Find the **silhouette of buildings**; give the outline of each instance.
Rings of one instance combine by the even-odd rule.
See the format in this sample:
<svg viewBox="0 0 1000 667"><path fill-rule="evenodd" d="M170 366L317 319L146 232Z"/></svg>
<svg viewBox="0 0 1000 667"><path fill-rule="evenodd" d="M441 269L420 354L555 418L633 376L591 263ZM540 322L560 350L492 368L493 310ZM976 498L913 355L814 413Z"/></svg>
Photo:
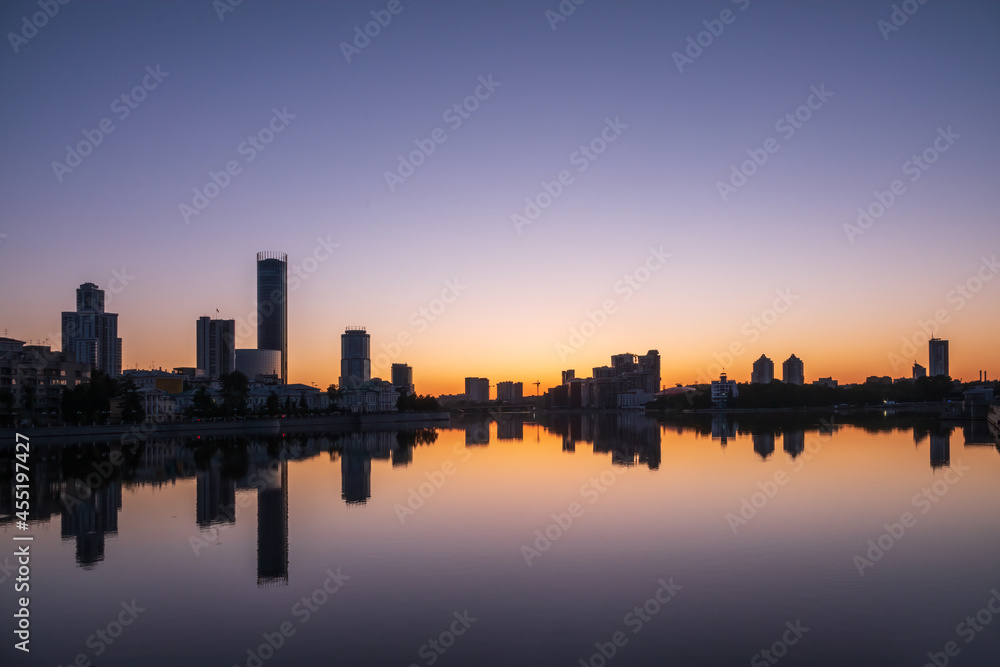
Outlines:
<svg viewBox="0 0 1000 667"><path fill-rule="evenodd" d="M92 366L88 363L78 363L67 359L66 355L51 350L49 346L27 345L22 341L9 338L0 338L0 390L9 390L13 398L10 409L21 414L22 420L32 420L42 424L57 417L61 410L63 389L73 389L77 384L89 382Z"/></svg>
<svg viewBox="0 0 1000 667"><path fill-rule="evenodd" d="M784 431L783 436L783 450L794 459L799 455L803 453L805 448L805 428L792 428Z"/></svg>
<svg viewBox="0 0 1000 667"><path fill-rule="evenodd" d="M949 341L935 338L931 338L929 342L929 372L930 376L949 376Z"/></svg>
<svg viewBox="0 0 1000 667"><path fill-rule="evenodd" d="M341 371L339 382L340 390L346 390L357 387L371 380L370 344L370 338L364 327L347 327L341 338Z"/></svg>
<svg viewBox="0 0 1000 667"><path fill-rule="evenodd" d="M523 400L523 382L502 381L497 384L497 401L509 403L517 403Z"/></svg>
<svg viewBox="0 0 1000 667"><path fill-rule="evenodd" d="M196 325L197 345L197 358L196 367L204 372L204 376L215 379L232 372L236 369L235 330L235 320L212 319L206 316L199 318Z"/></svg>
<svg viewBox="0 0 1000 667"><path fill-rule="evenodd" d="M912 379L917 379L927 377L927 371L925 367L915 362L914 363L912 373Z"/></svg>
<svg viewBox="0 0 1000 667"><path fill-rule="evenodd" d="M753 364L751 379L751 383L758 384L770 384L774 379L774 362L762 354Z"/></svg>
<svg viewBox="0 0 1000 667"><path fill-rule="evenodd" d="M466 400L471 403L485 403L490 400L489 381L487 378L472 377L465 377L465 390Z"/></svg>
<svg viewBox="0 0 1000 667"><path fill-rule="evenodd" d="M72 492L66 494L61 519L61 536L63 540L76 539L76 562L85 567L91 567L105 558L105 536L118 534L118 512L122 506L121 482L116 480L112 480L94 490L78 482Z"/></svg>
<svg viewBox="0 0 1000 667"><path fill-rule="evenodd" d="M287 344L288 340L287 329L287 254L279 252L257 252L257 312L258 316L257 337L257 350L275 350L280 352L280 368L279 379L282 384L287 383Z"/></svg>
<svg viewBox="0 0 1000 667"><path fill-rule="evenodd" d="M574 369L562 371L562 384L546 391L544 401L545 407L560 408L639 408L651 400L660 387L660 358L657 350L649 350L645 356L628 353L611 356L612 365L592 368L592 378L576 378Z"/></svg>
<svg viewBox="0 0 1000 667"><path fill-rule="evenodd" d="M804 363L793 354L783 363L782 369L783 371L783 382L789 384L804 385Z"/></svg>
<svg viewBox="0 0 1000 667"><path fill-rule="evenodd" d="M945 428L934 429L930 433L930 464L932 469L950 466L950 445L951 429Z"/></svg>
<svg viewBox="0 0 1000 667"><path fill-rule="evenodd" d="M413 370L409 365L402 363L393 363L391 367L391 381L393 388L400 392L414 394L415 390L413 379Z"/></svg>
<svg viewBox="0 0 1000 667"><path fill-rule="evenodd" d="M711 396L714 407L724 407L729 403L731 399L738 397L739 393L736 381L728 379L726 373L722 373L718 381L713 380L711 383Z"/></svg>
<svg viewBox="0 0 1000 667"><path fill-rule="evenodd" d="M87 364L113 377L120 376L122 368L122 341L117 334L118 314L105 312L105 292L92 283L84 283L76 290L76 312L62 312L62 350L68 360Z"/></svg>
<svg viewBox="0 0 1000 667"><path fill-rule="evenodd" d="M752 434L753 448L755 452L762 460L766 460L775 451L775 434L772 432L756 432Z"/></svg>

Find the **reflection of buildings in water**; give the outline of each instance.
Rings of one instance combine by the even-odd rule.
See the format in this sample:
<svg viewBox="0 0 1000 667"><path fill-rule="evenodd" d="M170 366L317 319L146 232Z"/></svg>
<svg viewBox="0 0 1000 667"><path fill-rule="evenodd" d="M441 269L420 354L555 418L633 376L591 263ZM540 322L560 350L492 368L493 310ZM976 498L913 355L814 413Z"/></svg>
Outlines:
<svg viewBox="0 0 1000 667"><path fill-rule="evenodd" d="M752 434L753 448L755 452L762 460L766 460L775 451L775 434L772 432L760 432Z"/></svg>
<svg viewBox="0 0 1000 667"><path fill-rule="evenodd" d="M235 523L235 515L236 479L223 475L221 463L218 456L214 456L210 462L208 468L196 471L196 520L199 527L207 527L214 524L223 523Z"/></svg>
<svg viewBox="0 0 1000 667"><path fill-rule="evenodd" d="M574 439L571 433L562 433L562 451L572 453L574 453L576 448L576 439Z"/></svg>
<svg viewBox="0 0 1000 667"><path fill-rule="evenodd" d="M342 492L342 498L347 504L364 503L371 497L371 457L366 451L349 449L341 452Z"/></svg>
<svg viewBox="0 0 1000 667"><path fill-rule="evenodd" d="M68 484L61 515L61 537L65 539L76 538L76 562L82 566L91 566L104 559L105 545L105 535L116 535L118 527L118 512L122 506L121 483L116 480L110 481L105 485L91 491L82 480L73 480L73 485Z"/></svg>
<svg viewBox="0 0 1000 667"><path fill-rule="evenodd" d="M932 468L936 468L945 467L950 465L950 441L951 433L950 429L942 429L938 431L930 433L930 464Z"/></svg>
<svg viewBox="0 0 1000 667"><path fill-rule="evenodd" d="M391 456L391 462L393 467L404 467L413 462L413 451L412 447L400 447L393 450Z"/></svg>
<svg viewBox="0 0 1000 667"><path fill-rule="evenodd" d="M803 453L805 448L805 428L791 428L783 432L783 450L794 459L799 455Z"/></svg>
<svg viewBox="0 0 1000 667"><path fill-rule="evenodd" d="M724 414L713 414L711 425L712 439L718 439L723 447L727 446L728 439L735 439L738 429L738 423L734 420L729 420L728 415Z"/></svg>
<svg viewBox="0 0 1000 667"><path fill-rule="evenodd" d="M288 584L288 508L287 461L281 460L256 470L256 475L261 482L258 490L257 507L257 574L259 586L274 584Z"/></svg>
<svg viewBox="0 0 1000 667"><path fill-rule="evenodd" d="M489 445L490 441L490 421L488 417L477 415L466 415L463 421L463 426L465 433L465 442L466 446L480 446Z"/></svg>
<svg viewBox="0 0 1000 667"><path fill-rule="evenodd" d="M990 429L989 424L987 420L971 420L962 426L965 447L979 446L996 447L1000 452L1000 444Z"/></svg>
<svg viewBox="0 0 1000 667"><path fill-rule="evenodd" d="M913 428L913 434L914 442L915 446L919 446L924 440L928 438L930 430L927 426L915 425Z"/></svg>
<svg viewBox="0 0 1000 667"><path fill-rule="evenodd" d="M506 415L498 418L497 423L497 441L523 440L524 436L524 417L521 415Z"/></svg>
<svg viewBox="0 0 1000 667"><path fill-rule="evenodd" d="M595 415L574 415L584 419L580 426L581 434L592 433L594 453L612 453L612 464L629 466L637 463L646 465L652 470L658 469L661 462L661 434L659 425L656 421L642 414L631 412L602 413ZM584 425L589 421L589 427Z"/></svg>

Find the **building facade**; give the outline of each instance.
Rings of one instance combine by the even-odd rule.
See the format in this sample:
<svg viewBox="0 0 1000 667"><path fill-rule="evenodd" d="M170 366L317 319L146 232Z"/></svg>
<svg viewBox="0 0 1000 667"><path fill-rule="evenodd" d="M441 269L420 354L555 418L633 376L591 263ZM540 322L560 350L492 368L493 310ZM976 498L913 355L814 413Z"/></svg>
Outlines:
<svg viewBox="0 0 1000 667"><path fill-rule="evenodd" d="M487 403L490 399L489 382L488 378L468 377L465 380L465 390L466 400L471 403Z"/></svg>
<svg viewBox="0 0 1000 667"><path fill-rule="evenodd" d="M246 375L251 382L280 382L281 362L283 358L280 350L250 349L235 349L235 369Z"/></svg>
<svg viewBox="0 0 1000 667"><path fill-rule="evenodd" d="M412 394L416 392L413 381L413 370L409 365L401 363L393 363L391 367L391 382L394 388L398 391Z"/></svg>
<svg viewBox="0 0 1000 667"><path fill-rule="evenodd" d="M258 341L257 350L276 350L280 352L280 361L279 378L282 384L287 383L287 337L287 254L279 252L258 252L257 257L257 306L258 318L257 337Z"/></svg>
<svg viewBox="0 0 1000 667"><path fill-rule="evenodd" d="M502 402L511 403L519 403L523 401L523 382L504 381L497 384L497 400Z"/></svg>
<svg viewBox="0 0 1000 667"><path fill-rule="evenodd" d="M941 375L950 376L949 367L949 341L935 338L931 338L929 342L929 376L936 376Z"/></svg>
<svg viewBox="0 0 1000 667"><path fill-rule="evenodd" d="M341 338L341 371L339 381L339 386L341 390L359 386L371 380L370 339L364 327L347 327Z"/></svg>
<svg viewBox="0 0 1000 667"><path fill-rule="evenodd" d="M76 312L62 312L62 351L67 360L87 364L113 377L120 376L122 367L122 341L117 334L117 314L105 312L105 293L95 283L83 283L76 291Z"/></svg>
<svg viewBox="0 0 1000 667"><path fill-rule="evenodd" d="M23 341L7 338L0 338L0 391L5 397L9 391L9 398L0 397L0 413L5 419L15 414L20 417L16 426L26 423L48 424L57 421L61 415L63 389L73 389L77 384L89 382L92 368L91 364L68 361L65 354L51 350L49 346L27 345Z"/></svg>
<svg viewBox="0 0 1000 667"><path fill-rule="evenodd" d="M751 383L756 384L770 384L774 379L774 362L762 354L753 364L751 379Z"/></svg>
<svg viewBox="0 0 1000 667"><path fill-rule="evenodd" d="M789 384L804 385L804 365L802 361L793 354L783 363L783 382Z"/></svg>
<svg viewBox="0 0 1000 667"><path fill-rule="evenodd" d="M197 368L203 370L205 376L216 379L235 370L236 366L235 333L235 320L212 319L203 315L196 323Z"/></svg>

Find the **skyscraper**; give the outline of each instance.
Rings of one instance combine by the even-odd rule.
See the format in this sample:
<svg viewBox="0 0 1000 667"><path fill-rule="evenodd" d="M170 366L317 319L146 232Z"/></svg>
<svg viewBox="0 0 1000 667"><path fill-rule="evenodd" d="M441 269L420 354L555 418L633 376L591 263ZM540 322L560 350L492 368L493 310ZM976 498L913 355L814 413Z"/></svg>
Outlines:
<svg viewBox="0 0 1000 667"><path fill-rule="evenodd" d="M406 364L400 363L393 363L391 367L391 382L394 388L398 390L402 390L414 394L413 373L412 367Z"/></svg>
<svg viewBox="0 0 1000 667"><path fill-rule="evenodd" d="M949 341L935 338L931 338L929 342L929 376L935 376L942 375L949 376Z"/></svg>
<svg viewBox="0 0 1000 667"><path fill-rule="evenodd" d="M762 354L760 358L753 363L753 368L751 378L751 383L760 384L770 384L774 378L774 362Z"/></svg>
<svg viewBox="0 0 1000 667"><path fill-rule="evenodd" d="M284 385L287 381L287 254L279 252L257 252L257 309L259 320L257 331L258 342L257 348L261 350L279 350L281 354L280 381Z"/></svg>
<svg viewBox="0 0 1000 667"><path fill-rule="evenodd" d="M62 312L62 351L68 360L88 364L114 377L121 375L122 363L122 340L117 335L117 314L105 312L105 292L92 283L83 283L76 291L76 312Z"/></svg>
<svg viewBox="0 0 1000 667"><path fill-rule="evenodd" d="M804 385L804 363L793 354L783 363L783 382L789 384Z"/></svg>
<svg viewBox="0 0 1000 667"><path fill-rule="evenodd" d="M488 378L468 377L465 380L465 388L466 400L472 403L487 403L490 399L490 387Z"/></svg>
<svg viewBox="0 0 1000 667"><path fill-rule="evenodd" d="M199 318L196 325L197 339L197 368L203 370L208 377L217 378L234 371L236 362L235 343L235 320L224 320L212 319L206 315Z"/></svg>
<svg viewBox="0 0 1000 667"><path fill-rule="evenodd" d="M365 327L347 327L342 337L341 372L339 383L342 391L370 381L371 377L370 346L370 337L366 332Z"/></svg>

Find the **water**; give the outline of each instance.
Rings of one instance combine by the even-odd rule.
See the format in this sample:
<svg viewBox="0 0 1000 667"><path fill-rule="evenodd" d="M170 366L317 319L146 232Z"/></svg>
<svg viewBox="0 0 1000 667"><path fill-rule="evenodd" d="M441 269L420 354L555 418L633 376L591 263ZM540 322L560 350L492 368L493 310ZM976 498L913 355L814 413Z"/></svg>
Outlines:
<svg viewBox="0 0 1000 667"><path fill-rule="evenodd" d="M879 414L834 424L804 415L698 416L660 423L635 414L469 419L446 428L186 442L153 440L109 460L108 446L34 446L30 600L31 654L12 648L13 572L1 572L5 625L1 664L80 665L581 665L924 665L933 653L955 665L995 665L1000 649L1000 615L989 610L994 588L1000 592L1000 447L982 426ZM12 451L3 454L3 514L11 513ZM0 557L13 560L15 526L7 518Z"/></svg>

